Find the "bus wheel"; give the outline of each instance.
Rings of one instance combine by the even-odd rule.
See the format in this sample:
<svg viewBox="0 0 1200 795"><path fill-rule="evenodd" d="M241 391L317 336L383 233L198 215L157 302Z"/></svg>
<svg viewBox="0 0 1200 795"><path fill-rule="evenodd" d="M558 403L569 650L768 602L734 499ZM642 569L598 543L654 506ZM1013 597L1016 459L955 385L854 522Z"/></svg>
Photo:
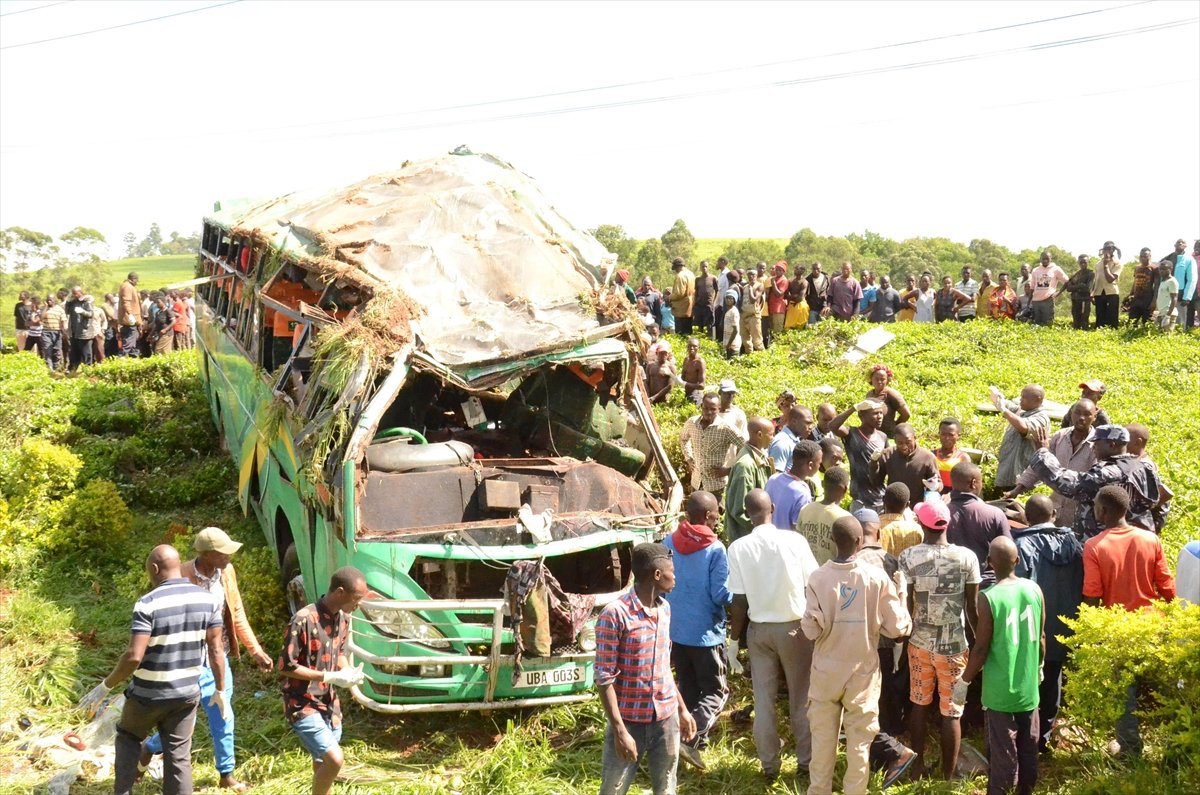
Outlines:
<svg viewBox="0 0 1200 795"><path fill-rule="evenodd" d="M304 587L303 577L301 571L296 546L293 542L286 549L281 566L281 583L284 589L288 607L289 615L293 615L308 602Z"/></svg>

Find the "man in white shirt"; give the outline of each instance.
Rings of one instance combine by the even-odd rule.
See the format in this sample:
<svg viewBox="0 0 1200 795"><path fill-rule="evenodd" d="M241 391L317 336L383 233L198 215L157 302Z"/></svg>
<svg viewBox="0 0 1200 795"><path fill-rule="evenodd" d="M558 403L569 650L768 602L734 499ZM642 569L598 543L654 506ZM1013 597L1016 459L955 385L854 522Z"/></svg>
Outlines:
<svg viewBox="0 0 1200 795"><path fill-rule="evenodd" d="M729 548L729 590L733 594L731 632L734 639L747 630L754 694L754 741L767 783L775 781L780 771L780 744L775 707L781 669L788 688L789 712L799 772L806 771L811 760L811 737L807 714L808 689L813 647L800 628L806 605L805 592L809 577L818 567L806 540L793 530L776 528L771 522L774 506L765 490L755 488L745 498L746 511L754 525L750 534L733 542ZM731 651L736 658L737 644L731 644Z"/></svg>
<svg viewBox="0 0 1200 795"><path fill-rule="evenodd" d="M1033 286L1032 313L1034 323L1045 326L1054 323L1054 300L1066 287L1069 277L1052 259L1049 251L1042 251L1039 265L1033 269L1030 279Z"/></svg>

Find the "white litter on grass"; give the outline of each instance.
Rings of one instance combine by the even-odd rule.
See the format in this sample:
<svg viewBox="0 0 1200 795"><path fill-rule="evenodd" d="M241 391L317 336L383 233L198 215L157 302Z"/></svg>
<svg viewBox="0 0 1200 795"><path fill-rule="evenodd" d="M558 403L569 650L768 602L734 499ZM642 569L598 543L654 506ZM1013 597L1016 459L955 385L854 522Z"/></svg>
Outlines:
<svg viewBox="0 0 1200 795"><path fill-rule="evenodd" d="M109 700L93 720L76 733L85 745L84 750L77 750L65 744L61 730L56 729L40 736L30 742L28 750L30 756L47 762L58 770L43 784L51 795L67 795L76 779L84 774L93 779L110 778L115 761L114 743L116 728L125 700L122 694Z"/></svg>
<svg viewBox="0 0 1200 795"><path fill-rule="evenodd" d="M877 326L858 336L854 345L841 358L853 364L859 363L895 339L895 335L881 326Z"/></svg>

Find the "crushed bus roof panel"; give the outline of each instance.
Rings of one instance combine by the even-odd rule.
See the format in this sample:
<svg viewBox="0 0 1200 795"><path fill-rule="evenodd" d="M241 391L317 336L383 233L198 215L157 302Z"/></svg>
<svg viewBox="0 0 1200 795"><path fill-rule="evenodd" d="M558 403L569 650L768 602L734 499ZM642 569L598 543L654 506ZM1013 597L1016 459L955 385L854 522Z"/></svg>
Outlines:
<svg viewBox="0 0 1200 795"><path fill-rule="evenodd" d="M403 294L423 311L411 324L421 347L437 360L454 367L497 360L515 352L576 344L600 327L594 310L581 299L597 290L616 261L591 234L574 226L555 209L531 178L495 157L461 152L423 161L406 163L400 169L375 175L349 186L325 192L294 193L265 203L237 202L210 215L207 220L237 234L251 235L332 278L350 267L366 275L371 282Z"/></svg>

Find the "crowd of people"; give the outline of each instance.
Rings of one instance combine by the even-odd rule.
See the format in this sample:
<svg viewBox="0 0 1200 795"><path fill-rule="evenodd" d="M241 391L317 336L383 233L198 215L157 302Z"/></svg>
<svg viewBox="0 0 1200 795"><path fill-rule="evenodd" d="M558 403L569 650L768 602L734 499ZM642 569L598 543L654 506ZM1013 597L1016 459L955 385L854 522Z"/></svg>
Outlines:
<svg viewBox="0 0 1200 795"><path fill-rule="evenodd" d="M1155 323L1159 328L1191 330L1200 326L1200 239L1189 256L1184 239L1178 239L1171 253L1155 261L1149 248L1140 249L1129 294L1121 299L1119 283L1124 268L1120 250L1111 240L1104 243L1096 259L1080 254L1070 275L1044 250L1037 265L1023 264L1014 283L1009 273L984 269L977 280L970 265L962 268L958 281L946 274L937 288L932 271L906 277L903 289L893 284L889 275L863 270L856 276L851 262L843 262L836 276L826 275L820 262L813 262L806 274L804 265L796 264L789 279L787 262L781 261L770 267L763 261L745 272L730 268L727 258L717 259L715 275L708 261L701 261L697 277L680 257L672 262L675 277L671 287L660 293L647 275L635 291L628 270L617 270L612 289L625 295L647 327L654 326L658 333L711 335L728 357L766 348L782 330L803 328L826 319L845 321L858 317L873 322L1020 321L1043 325L1054 323L1056 298L1069 293L1073 328L1118 327L1122 309L1133 324Z"/></svg>
<svg viewBox="0 0 1200 795"><path fill-rule="evenodd" d="M191 289L160 291L137 290L138 273L130 273L116 293L105 294L98 305L93 296L76 284L70 291L63 289L43 297L22 290L14 309L17 350L36 352L52 371L75 372L81 365L99 363L112 356L143 357L192 347L195 324L195 304Z"/></svg>
<svg viewBox="0 0 1200 795"><path fill-rule="evenodd" d="M839 735L846 739L845 793L866 793L870 770L882 770L886 787L906 775L956 777L963 724L986 730L990 793L1033 791L1040 755L1052 752L1068 650L1061 640L1082 603L1135 610L1177 596L1159 536L1168 519L1172 494L1148 453L1149 431L1142 423L1116 424L1099 405L1108 387L1096 378L1080 382L1080 396L1058 424L1046 408L1043 387L1030 383L1011 401L992 388L990 401L1006 422L989 503L976 452L960 448L961 420L948 416L940 422L936 447L920 448L907 405L886 364L874 365L862 400L850 406L801 406L791 389L779 394L776 417L749 417L737 404L737 383L727 379L707 393L697 338L691 338L681 380L701 409L681 428L680 443L691 490L684 520L664 542L634 549L635 588L605 610L597 626L596 677L608 720L601 793L624 793L644 757L655 793L673 793L678 760L704 770L703 750L730 697L729 675L752 674L753 703L731 713L732 720L753 716L753 739L763 775L772 782L782 770L775 701L784 686L796 761L810 795L831 793ZM1111 696L1125 706L1110 752L1141 754L1135 687ZM1178 557L1179 596L1200 602L1200 541L1194 541ZM924 753L931 721L941 737L938 765L927 768ZM1018 500L1041 483L1052 491ZM664 363L659 339L649 353Z"/></svg>

